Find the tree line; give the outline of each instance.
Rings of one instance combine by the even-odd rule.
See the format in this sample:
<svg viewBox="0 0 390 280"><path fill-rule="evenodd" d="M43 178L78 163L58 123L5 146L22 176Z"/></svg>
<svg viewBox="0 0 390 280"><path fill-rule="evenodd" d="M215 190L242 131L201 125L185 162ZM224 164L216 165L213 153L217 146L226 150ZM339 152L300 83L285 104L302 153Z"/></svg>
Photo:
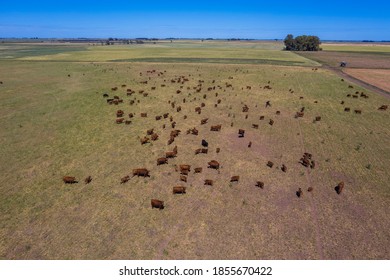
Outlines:
<svg viewBox="0 0 390 280"><path fill-rule="evenodd" d="M288 34L284 40L285 48L285 50L292 51L316 51L323 50L318 46L322 43L321 42L319 38L320 37L314 36L303 35L295 37L291 34Z"/></svg>

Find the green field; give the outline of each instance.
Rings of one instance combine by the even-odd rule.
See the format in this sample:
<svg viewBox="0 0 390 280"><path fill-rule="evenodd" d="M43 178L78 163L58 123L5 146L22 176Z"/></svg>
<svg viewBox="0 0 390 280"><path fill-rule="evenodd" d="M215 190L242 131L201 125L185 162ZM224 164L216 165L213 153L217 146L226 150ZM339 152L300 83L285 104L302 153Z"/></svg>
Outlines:
<svg viewBox="0 0 390 280"><path fill-rule="evenodd" d="M293 53L281 51L276 43L246 42L184 42L121 46L33 47L7 45L0 49L0 146L0 259L390 259L389 223L390 111L379 111L378 107L388 103L389 99L354 85L352 89L336 75L318 67L318 63ZM181 132L172 145L166 145L172 128L169 118L156 121L155 116L170 113ZM121 178L141 166L150 169L150 178L135 177L120 185ZM156 160L177 145L179 154L165 165L157 166ZM135 115L130 125L114 123L118 109ZM191 164L187 182L180 182L174 164ZM303 167L298 161L304 152L312 153L317 166L313 169ZM142 146L139 140L152 127L159 136L158 140ZM194 155L203 138L209 142L209 154ZM124 102L117 105L108 105L102 93L123 98ZM165 201L165 210L151 209L150 202L153 197ZM69 186L61 181L64 175L75 176L80 182ZM172 186L187 186L187 194L172 195ZM220 172L207 168L207 162L213 159L221 163ZM369 99L345 97L357 91L367 93ZM333 188L341 181L345 181L345 188L339 196ZM222 132L210 132L210 125L222 124ZM293 115L305 106L305 117L296 119ZM239 183L229 183L230 176L240 175ZM192 127L199 129L199 135L185 134ZM214 186L203 186L204 179L214 179ZM179 113L171 107L172 101L183 108ZM245 138L238 138L238 128L246 130ZM193 110L205 102L200 116ZM203 173L193 174L194 167L203 167ZM294 194L301 187L305 194L299 198ZM264 189L255 187L256 181L264 181ZM83 179L92 175L92 183L85 185ZM128 87L136 91L132 96L125 95ZM289 168L286 174L279 169L283 163ZM266 166L267 160L276 163L272 169ZM210 118L207 124L199 125L202 118ZM244 105L249 105L248 113L241 112ZM139 117L142 112L148 112L148 118ZM145 98L138 90L143 90L149 94ZM269 109L264 106L269 99L272 105ZM361 115L353 113L355 109L363 110ZM344 107L351 107L351 113L344 112ZM321 116L321 121L313 122L315 116ZM267 124L271 118L275 121L273 126ZM252 128L252 124L259 124L259 129ZM312 186L313 192L305 191Z"/></svg>

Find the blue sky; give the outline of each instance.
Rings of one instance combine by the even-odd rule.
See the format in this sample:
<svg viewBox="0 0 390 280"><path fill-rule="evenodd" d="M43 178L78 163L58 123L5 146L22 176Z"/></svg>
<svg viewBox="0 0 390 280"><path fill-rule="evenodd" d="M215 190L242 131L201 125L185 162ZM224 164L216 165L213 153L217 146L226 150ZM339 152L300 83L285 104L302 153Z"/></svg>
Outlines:
<svg viewBox="0 0 390 280"><path fill-rule="evenodd" d="M390 1L354 1L332 0L250 1L246 0L234 1L229 0L221 1L188 0L174 1L167 0L163 1L147 0L127 1L108 0L104 1L76 1L72 0L64 1L15 1L2 0L0 4L0 37L34 37L57 38L75 38L79 37L102 38L112 37L123 38L148 37L165 38L169 37L192 38L243 38L266 39L283 38L290 33L296 36L304 34L318 36L323 40L390 40Z"/></svg>

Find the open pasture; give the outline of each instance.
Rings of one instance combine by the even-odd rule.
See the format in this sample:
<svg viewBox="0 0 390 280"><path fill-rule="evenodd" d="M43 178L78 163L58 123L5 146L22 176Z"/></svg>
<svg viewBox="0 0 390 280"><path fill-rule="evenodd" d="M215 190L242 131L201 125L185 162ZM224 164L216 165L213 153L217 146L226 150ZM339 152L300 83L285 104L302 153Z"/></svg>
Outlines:
<svg viewBox="0 0 390 280"><path fill-rule="evenodd" d="M389 223L390 141L389 110L378 110L379 106L388 104L388 99L342 81L335 75L323 69L313 68L316 63L304 60L310 67L292 66L289 62L300 57L289 53L274 54L286 65L203 63L108 62L114 59L135 59L149 56L117 54L106 46L86 51L30 57L19 60L4 59L0 65L1 147L0 156L0 258L5 259L388 259L390 255ZM306 167L299 161L305 152L312 154L315 168ZM157 160L176 147L178 153L165 164L157 165ZM192 166L185 183L176 167L185 164ZM157 134L159 139L140 144L150 128ZM132 176L135 168L148 168L150 177ZM151 208L151 198L164 201L164 210ZM203 138L208 142L208 152L195 154ZM186 186L186 194L172 194L173 186ZM74 176L79 183L65 184L62 176ZM167 143L174 128L181 131L171 144ZM220 162L220 169L207 168L211 159ZM110 105L107 100L116 96L124 102ZM342 181L346 185L339 195L334 188ZM119 109L123 111L124 123L117 123ZM214 125L221 125L221 131L209 131ZM93 179L88 185L83 182L88 175ZM236 51L239 59L249 54ZM213 186L204 185L205 180L213 180ZM265 60L267 50L258 50ZM239 129L246 130L242 138L238 136ZM198 131L198 135L186 132L194 128ZM194 173L196 167L202 167L202 173ZM264 182L263 188L255 186L258 181ZM296 113L302 111L304 115L295 119ZM239 180L231 181L232 176L239 176ZM155 119L168 113L168 118ZM269 160L273 162L272 168L266 165ZM194 110L200 106L200 115ZM182 51L181 56L192 53ZM297 196L300 187L303 195ZM283 173L282 164L288 168ZM207 124L200 124L207 117Z"/></svg>

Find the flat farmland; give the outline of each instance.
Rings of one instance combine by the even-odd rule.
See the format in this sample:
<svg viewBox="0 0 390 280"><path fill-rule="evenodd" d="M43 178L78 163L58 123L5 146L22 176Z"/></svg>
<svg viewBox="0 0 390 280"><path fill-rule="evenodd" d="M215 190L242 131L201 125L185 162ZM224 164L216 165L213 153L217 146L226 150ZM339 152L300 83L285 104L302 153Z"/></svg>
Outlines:
<svg viewBox="0 0 390 280"><path fill-rule="evenodd" d="M0 259L386 259L390 258L389 213L390 122L389 111L378 110L379 106L388 104L388 98L343 81L330 71L318 67L318 63L292 53L282 52L273 44L213 45L186 42L171 48L167 42L162 46L103 46L86 46L78 50L20 55L14 58L2 58L0 66L0 143L2 148L0 152ZM180 181L180 174L174 167L182 164L192 165L186 182ZM316 168L305 168L299 161L304 152L311 153ZM156 160L172 149L177 146L177 156L158 166ZM149 128L158 134L158 139L142 145L139 139L146 136ZM151 177L131 177L134 168L148 168ZM150 200L156 198L164 201L165 210L151 209ZM103 93L123 99L122 103L109 105ZM201 148L201 139L208 141L208 154L196 154L195 150ZM172 195L172 186L186 186L186 194ZM116 123L118 109L124 111L124 117L130 124ZM62 177L75 176L79 182L75 184L63 184ZM181 131L172 144L167 143L173 128ZM210 159L220 162L220 170L207 168ZM336 194L335 187L342 180L345 184L342 194ZM210 126L221 124L221 131L210 131ZM215 181L213 186L204 186L206 178ZM305 106L303 118L293 117ZM238 129L245 129L245 137L238 137ZM121 185L121 178L128 175L132 178ZM83 183L87 175L93 177L90 184ZM255 187L257 181L264 181L264 188ZM239 182L230 182L230 177L240 176ZM186 133L195 127L199 135ZM168 112L169 118L154 119ZM195 167L202 167L202 173L194 173ZM300 198L296 194L299 188L304 192ZM201 107L201 115L195 112L195 107ZM269 160L274 163L272 169L266 165ZM283 163L287 168L287 173L280 170ZM344 107L350 107L352 112L345 112ZM201 125L201 120L206 118L208 123ZM135 93L126 95L129 88ZM247 61L259 59L255 64ZM249 112L242 112L245 105ZM9 48L7 56L13 56Z"/></svg>

